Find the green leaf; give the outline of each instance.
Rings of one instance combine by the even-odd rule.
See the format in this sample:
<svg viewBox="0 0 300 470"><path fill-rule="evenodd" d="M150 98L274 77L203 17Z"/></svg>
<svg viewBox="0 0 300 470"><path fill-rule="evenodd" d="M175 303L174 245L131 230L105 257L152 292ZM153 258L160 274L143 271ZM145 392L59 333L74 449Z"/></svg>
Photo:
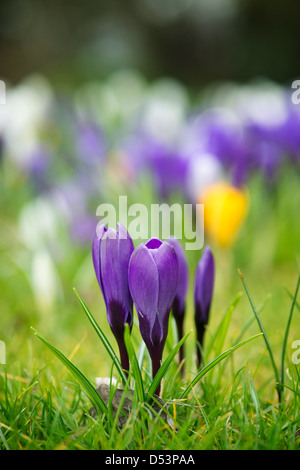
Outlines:
<svg viewBox="0 0 300 470"><path fill-rule="evenodd" d="M198 372L192 381L189 385L180 396L180 400L186 398L189 393L202 377L209 371L219 363L233 352L245 344L258 337L262 335L262 333L253 336L249 338L248 338L232 347L222 353L214 359L202 369Z"/></svg>
<svg viewBox="0 0 300 470"><path fill-rule="evenodd" d="M183 337L173 349L162 364L160 368L154 378L150 386L146 396L146 402L150 402L162 379L166 373L170 365L178 352L180 348L190 334L192 332L190 331Z"/></svg>
<svg viewBox="0 0 300 470"><path fill-rule="evenodd" d="M230 324L233 312L242 296L242 293L238 293L231 304L228 308L219 325L211 341L209 346L206 350L206 354L208 357L213 347L214 348L215 354L218 355L220 354L223 348L228 331Z"/></svg>
<svg viewBox="0 0 300 470"><path fill-rule="evenodd" d="M91 313L83 300L78 293L75 288L73 288L74 292L83 308L84 311L97 334L104 346L114 363L122 379L123 383L126 383L127 379L126 375L123 370L119 359L109 341Z"/></svg>
<svg viewBox="0 0 300 470"><path fill-rule="evenodd" d="M128 354L132 372L135 382L135 386L134 388L137 394L138 399L140 403L144 403L145 397L142 377L141 372L137 358L131 341L130 330L129 325L125 324L124 340Z"/></svg>
<svg viewBox="0 0 300 470"><path fill-rule="evenodd" d="M89 381L82 373L81 371L77 369L75 365L68 360L62 353L51 344L41 335L33 328L31 328L34 332L37 337L49 348L79 382L83 388L93 405L99 412L108 415L108 410L106 405L96 390Z"/></svg>

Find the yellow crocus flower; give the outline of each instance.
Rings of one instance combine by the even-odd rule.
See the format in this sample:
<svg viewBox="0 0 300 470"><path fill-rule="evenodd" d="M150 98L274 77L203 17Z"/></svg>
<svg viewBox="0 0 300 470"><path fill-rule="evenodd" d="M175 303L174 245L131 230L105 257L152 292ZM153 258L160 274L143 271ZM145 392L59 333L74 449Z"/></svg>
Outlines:
<svg viewBox="0 0 300 470"><path fill-rule="evenodd" d="M249 203L249 196L247 190L234 187L226 182L220 182L208 187L201 196L201 201L204 205L204 224L207 235L222 247L227 247L232 246L235 241L240 228L247 214Z"/></svg>

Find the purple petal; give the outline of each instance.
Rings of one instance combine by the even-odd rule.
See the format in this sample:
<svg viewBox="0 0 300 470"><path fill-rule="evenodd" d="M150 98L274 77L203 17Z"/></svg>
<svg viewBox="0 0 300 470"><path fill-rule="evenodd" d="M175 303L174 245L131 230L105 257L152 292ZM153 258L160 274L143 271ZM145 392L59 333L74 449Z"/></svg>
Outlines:
<svg viewBox="0 0 300 470"><path fill-rule="evenodd" d="M94 237L92 248L92 254L94 267L96 276L101 290L103 295L104 295L100 272L100 246L101 240L103 236L107 229L106 228L102 223L101 225L97 226L96 231L96 233Z"/></svg>
<svg viewBox="0 0 300 470"><path fill-rule="evenodd" d="M131 309L131 299L128 284L128 266L130 257L133 250L133 244L131 238L124 239L120 239L118 233L110 227L103 236L100 247L101 271L101 281L105 295L105 300L108 311L108 318L111 325L117 321L122 321L123 325L126 320L126 316ZM117 319L116 304L119 304L121 312ZM111 305L114 305L112 312Z"/></svg>
<svg viewBox="0 0 300 470"><path fill-rule="evenodd" d="M157 311L157 315L161 330L161 341L166 335L167 331L169 314L175 297L178 283L178 259L175 250L172 245L167 242L163 242L154 255L154 259L157 266L159 278L159 293Z"/></svg>
<svg viewBox="0 0 300 470"><path fill-rule="evenodd" d="M196 310L201 317L195 320L207 322L213 293L215 272L214 259L211 251L208 245L204 250L203 254L198 264L195 277L194 294L194 298L195 302Z"/></svg>
<svg viewBox="0 0 300 470"><path fill-rule="evenodd" d="M184 312L186 293L187 293L189 276L187 260L184 251L180 242L176 239L172 237L167 241L172 245L175 250L177 256L178 262L178 282L176 294L175 296L177 304L178 312Z"/></svg>
<svg viewBox="0 0 300 470"><path fill-rule="evenodd" d="M145 245L141 243L134 251L130 259L128 275L129 275L129 288L140 320L142 318L142 323L145 327L144 335L150 336L149 334L153 327L156 317L157 307L158 303L159 285L158 270L152 255ZM143 336L143 331L141 331L143 338L146 342L146 337Z"/></svg>
<svg viewBox="0 0 300 470"><path fill-rule="evenodd" d="M98 226L96 232L93 243L93 260L96 276L103 295L106 306L108 319L110 325L115 334L122 334L125 322L129 323L132 327L132 301L129 290L128 281L128 265L133 249L133 242L129 235L125 238L124 227L120 224L118 224L119 232L111 228L108 229L103 225ZM119 230L122 234L122 238L120 238Z"/></svg>
<svg viewBox="0 0 300 470"><path fill-rule="evenodd" d="M121 289L123 301L125 305L128 310L132 311L132 300L129 289L128 278L128 268L130 259L134 249L134 245L132 240L127 231L122 224L118 223L118 249L119 269L122 274L121 279L122 288Z"/></svg>

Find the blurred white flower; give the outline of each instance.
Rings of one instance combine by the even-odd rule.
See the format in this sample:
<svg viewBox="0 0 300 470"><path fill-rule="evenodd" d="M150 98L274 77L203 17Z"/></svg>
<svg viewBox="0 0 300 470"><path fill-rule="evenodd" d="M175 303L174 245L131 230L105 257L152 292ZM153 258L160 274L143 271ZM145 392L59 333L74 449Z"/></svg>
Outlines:
<svg viewBox="0 0 300 470"><path fill-rule="evenodd" d="M187 192L190 199L193 203L199 203L199 198L205 189L224 178L224 172L220 163L213 154L206 153L201 154L197 154L190 158L187 175Z"/></svg>
<svg viewBox="0 0 300 470"><path fill-rule="evenodd" d="M23 258L25 265L21 266L26 273L31 273L28 277L31 284L32 291L37 305L41 313L49 311L56 300L62 297L62 288L52 251L55 245L57 254L57 248L58 232L60 220L58 212L52 204L45 198L40 197L25 205L20 214L18 228L20 239L31 256Z"/></svg>
<svg viewBox="0 0 300 470"><path fill-rule="evenodd" d="M287 116L286 97L286 90L281 86L271 81L263 80L257 80L249 84L241 85L230 83L224 83L219 86L213 86L210 90L206 97L207 105L211 99L211 105L224 107L236 114L241 123L252 123L268 127L275 127L284 122Z"/></svg>
<svg viewBox="0 0 300 470"><path fill-rule="evenodd" d="M35 300L40 312L42 313L47 312L53 307L54 303L61 295L61 287L53 261L48 251L40 249L34 252L32 260L31 273L32 288Z"/></svg>
<svg viewBox="0 0 300 470"><path fill-rule="evenodd" d="M287 117L286 99L284 91L282 87L268 83L264 83L264 84L245 87L241 89L238 105L241 116L253 123L268 127L277 127L285 121Z"/></svg>
<svg viewBox="0 0 300 470"><path fill-rule="evenodd" d="M12 88L8 88L6 92L6 104L0 108L0 128L4 138L7 153L14 162L22 167L26 167L33 152L36 148L39 142L39 133L43 122L52 101L52 90L46 79L38 75L29 77L18 85Z"/></svg>
<svg viewBox="0 0 300 470"><path fill-rule="evenodd" d="M170 145L174 144L177 140L185 123L188 101L186 93L183 87L175 81L167 79L161 79L153 85L145 99L145 103L141 115L140 127L153 138L165 144Z"/></svg>
<svg viewBox="0 0 300 470"><path fill-rule="evenodd" d="M60 222L60 217L56 207L45 197L39 197L26 204L22 209L19 218L19 231L22 241L28 249L34 251L44 249L49 246L49 242L58 240L58 230Z"/></svg>

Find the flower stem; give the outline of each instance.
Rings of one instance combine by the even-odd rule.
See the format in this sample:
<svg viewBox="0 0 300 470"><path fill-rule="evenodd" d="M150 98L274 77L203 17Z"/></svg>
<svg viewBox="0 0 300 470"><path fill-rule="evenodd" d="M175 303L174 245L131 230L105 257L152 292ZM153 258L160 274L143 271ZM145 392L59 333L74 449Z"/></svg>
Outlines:
<svg viewBox="0 0 300 470"><path fill-rule="evenodd" d="M183 320L184 316L182 315L183 316L178 316L174 317L176 322L178 338L178 342L182 339L184 335L183 328ZM179 350L179 364L181 364L181 368L180 371L182 379L184 376L184 345L183 343Z"/></svg>
<svg viewBox="0 0 300 470"><path fill-rule="evenodd" d="M198 370L202 364L202 350L204 337L205 329L206 324L201 322L200 324L198 321L196 329L197 331L197 343L196 347L197 359L197 364Z"/></svg>
<svg viewBox="0 0 300 470"><path fill-rule="evenodd" d="M124 371L127 378L128 378L129 372L129 358L127 350L125 345L124 336L123 337L118 339L118 344L120 356L120 360L122 368Z"/></svg>
<svg viewBox="0 0 300 470"><path fill-rule="evenodd" d="M161 357L158 355L156 355L151 357L152 363L152 376L154 380L154 378L159 370L161 366ZM160 382L155 392L155 393L158 397L160 394L161 389L161 385Z"/></svg>

